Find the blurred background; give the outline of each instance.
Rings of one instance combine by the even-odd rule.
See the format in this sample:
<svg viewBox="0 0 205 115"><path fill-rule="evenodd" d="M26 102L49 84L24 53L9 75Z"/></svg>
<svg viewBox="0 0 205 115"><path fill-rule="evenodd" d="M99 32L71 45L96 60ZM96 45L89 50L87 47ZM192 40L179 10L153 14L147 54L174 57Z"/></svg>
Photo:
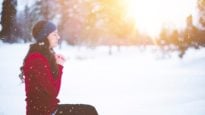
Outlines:
<svg viewBox="0 0 205 115"><path fill-rule="evenodd" d="M64 41L70 45L81 45L94 47L100 45L105 45L109 46L114 45L119 46L147 46L154 45L159 47L164 50L170 51L177 50L181 52L178 56L182 57L188 48L192 47L197 49L204 46L205 40L204 36L205 16L205 0L156 0L150 1L146 0L142 1L138 0L30 0L26 1L20 0L1 0L1 28L0 37L2 41L10 43L21 42L32 42L31 30L33 25L39 20L44 19L51 20L57 24L60 34Z"/></svg>
<svg viewBox="0 0 205 115"><path fill-rule="evenodd" d="M34 42L31 33L33 25L38 21L43 19L50 20L58 26L58 30L62 39L59 43L59 47L55 48L56 52L63 54L67 60L64 66L61 91L58 97L61 103L79 104L77 103L90 104L95 106L100 115L205 115L205 73L204 69L205 61L205 0L25 0L0 0L0 93L0 115L25 115L25 95L24 86L18 77L23 61L30 44Z"/></svg>

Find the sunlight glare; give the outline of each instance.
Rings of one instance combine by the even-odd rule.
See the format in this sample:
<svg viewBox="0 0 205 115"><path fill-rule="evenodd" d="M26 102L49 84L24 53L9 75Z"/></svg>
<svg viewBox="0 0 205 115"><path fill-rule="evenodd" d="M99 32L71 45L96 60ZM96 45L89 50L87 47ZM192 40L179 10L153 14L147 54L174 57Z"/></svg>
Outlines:
<svg viewBox="0 0 205 115"><path fill-rule="evenodd" d="M138 31L146 33L149 35L153 37L154 37L158 36L159 32L160 32L161 28L165 26L171 28L181 28L185 27L186 19L186 17L193 13L195 9L195 7L196 1L194 0L125 0L123 1L126 6L127 12L127 17L135 18L133 19L136 20L136 27L140 30Z"/></svg>

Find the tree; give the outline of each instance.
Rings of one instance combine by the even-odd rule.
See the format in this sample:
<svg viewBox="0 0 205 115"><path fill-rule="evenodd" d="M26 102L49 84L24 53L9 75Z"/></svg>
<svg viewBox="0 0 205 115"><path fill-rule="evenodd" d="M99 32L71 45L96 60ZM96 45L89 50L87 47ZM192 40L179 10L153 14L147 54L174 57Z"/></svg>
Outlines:
<svg viewBox="0 0 205 115"><path fill-rule="evenodd" d="M199 18L199 24L201 25L199 29L198 30L197 35L196 33L197 38L196 41L198 42L196 43L202 46L205 46L205 33L204 35L205 31L205 0L198 0L197 3L198 12Z"/></svg>
<svg viewBox="0 0 205 115"><path fill-rule="evenodd" d="M85 30L84 26L83 26L85 22L86 17L88 12L88 10L86 6L87 2L90 2L90 0L84 0L86 1L78 0L71 0L67 1L63 0L59 0L61 6L60 9L60 16L61 14L59 25L60 35L61 33L62 38L66 40L69 44L73 45L77 44L81 44L83 41L85 37L83 36L82 35L82 31Z"/></svg>
<svg viewBox="0 0 205 115"><path fill-rule="evenodd" d="M137 31L133 22L133 20L127 18L126 15L126 11L122 3L118 0L71 0L67 1L63 0L58 0L61 6L60 7L60 13L59 11L60 17L59 29L62 37L64 39L70 44L84 44L92 46L99 45L99 44L114 45L130 44L130 42L135 43L140 40L137 40L138 34L137 36Z"/></svg>
<svg viewBox="0 0 205 115"><path fill-rule="evenodd" d="M3 3L3 7L1 21L2 29L0 35L1 35L1 39L2 39L7 42L15 42L16 40L17 34L18 29L16 25L16 17L17 9L16 11L17 1L15 0L4 0Z"/></svg>
<svg viewBox="0 0 205 115"><path fill-rule="evenodd" d="M57 0L38 0L33 4L31 12L37 15L39 19L53 20L55 17L58 11L58 4Z"/></svg>
<svg viewBox="0 0 205 115"><path fill-rule="evenodd" d="M69 26L68 23L70 18L68 17L72 16L72 12L70 11L72 11L70 6L69 5L71 4L72 0L69 1L65 0L58 0L60 6L59 9L60 19L59 23L59 27L58 27L61 38L65 39L68 43L73 44L75 44L75 41L71 39L70 39L72 35L73 34L69 33L69 30L67 29L71 28L67 26ZM71 13L69 16L69 12Z"/></svg>
<svg viewBox="0 0 205 115"><path fill-rule="evenodd" d="M84 25L86 29L85 30L83 34L85 35L88 40L92 42L96 42L98 44L105 44L109 45L118 44L122 44L122 42L128 41L130 40L126 40L127 37L127 39L134 36L133 34L134 32L132 31L135 31L133 27L130 23L130 22L131 21L126 19L126 13L123 4L118 0L96 0L95 2L91 2L87 5L89 10L88 14L86 18L86 21Z"/></svg>
<svg viewBox="0 0 205 115"><path fill-rule="evenodd" d="M32 7L30 9L28 5L26 5L23 11L21 11L17 17L17 19L18 27L21 28L20 31L20 38L23 39L24 42L31 42L32 40L32 34L31 36L32 27L34 24L37 19L38 21L38 17L34 15L36 14L31 11Z"/></svg>
<svg viewBox="0 0 205 115"><path fill-rule="evenodd" d="M204 30L205 24L205 0L197 0L197 6L199 14L199 22Z"/></svg>

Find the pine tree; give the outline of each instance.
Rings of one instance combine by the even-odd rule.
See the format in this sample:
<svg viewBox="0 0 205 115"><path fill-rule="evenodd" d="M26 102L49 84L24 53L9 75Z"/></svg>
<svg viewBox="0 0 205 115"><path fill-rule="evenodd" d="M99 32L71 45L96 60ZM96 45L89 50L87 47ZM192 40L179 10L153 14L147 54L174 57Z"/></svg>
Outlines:
<svg viewBox="0 0 205 115"><path fill-rule="evenodd" d="M38 17L38 20L44 19L48 20L52 20L54 19L56 15L58 10L57 7L57 0L37 0L32 7L31 13L32 13Z"/></svg>
<svg viewBox="0 0 205 115"><path fill-rule="evenodd" d="M2 39L7 42L15 42L16 40L17 29L16 22L16 17L17 9L16 11L17 1L15 0L4 0L3 3L3 7L1 21L2 29L0 35L1 35L1 39Z"/></svg>
<svg viewBox="0 0 205 115"><path fill-rule="evenodd" d="M199 14L199 22L201 25L203 29L205 26L205 0L198 0L197 2L197 6Z"/></svg>
<svg viewBox="0 0 205 115"><path fill-rule="evenodd" d="M18 22L18 27L21 28L20 31L20 37L24 42L28 42L32 41L32 37L31 33L32 29L32 25L34 25L34 23L37 19L37 16L34 15L34 13L32 13L28 5L26 5L23 11L19 12L18 16L17 17L17 22L18 20L17 24Z"/></svg>
<svg viewBox="0 0 205 115"><path fill-rule="evenodd" d="M195 34L196 38L195 36L195 41L197 44L201 46L205 46L205 36L204 38L205 34L205 0L197 0L198 15L199 16L198 20L199 18L198 22L199 20L200 27L197 31L198 31L196 35ZM196 30L196 28L194 29Z"/></svg>

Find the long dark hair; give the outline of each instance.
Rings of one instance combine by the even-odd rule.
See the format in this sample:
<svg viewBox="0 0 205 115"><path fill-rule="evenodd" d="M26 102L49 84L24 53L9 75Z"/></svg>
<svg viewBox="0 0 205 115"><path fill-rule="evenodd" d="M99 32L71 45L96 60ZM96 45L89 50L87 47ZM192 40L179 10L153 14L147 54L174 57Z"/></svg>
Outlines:
<svg viewBox="0 0 205 115"><path fill-rule="evenodd" d="M27 54L24 59L25 62L25 60L30 53L34 52L38 52L45 56L48 60L51 70L52 74L53 74L54 78L56 78L58 74L58 66L56 62L55 55L55 53L53 49L51 48L49 48L49 43L48 39L44 39L43 41L32 44L31 44ZM24 63L23 66L19 69L21 70L21 74L19 76L22 81L23 82L24 82L24 78L23 69Z"/></svg>

